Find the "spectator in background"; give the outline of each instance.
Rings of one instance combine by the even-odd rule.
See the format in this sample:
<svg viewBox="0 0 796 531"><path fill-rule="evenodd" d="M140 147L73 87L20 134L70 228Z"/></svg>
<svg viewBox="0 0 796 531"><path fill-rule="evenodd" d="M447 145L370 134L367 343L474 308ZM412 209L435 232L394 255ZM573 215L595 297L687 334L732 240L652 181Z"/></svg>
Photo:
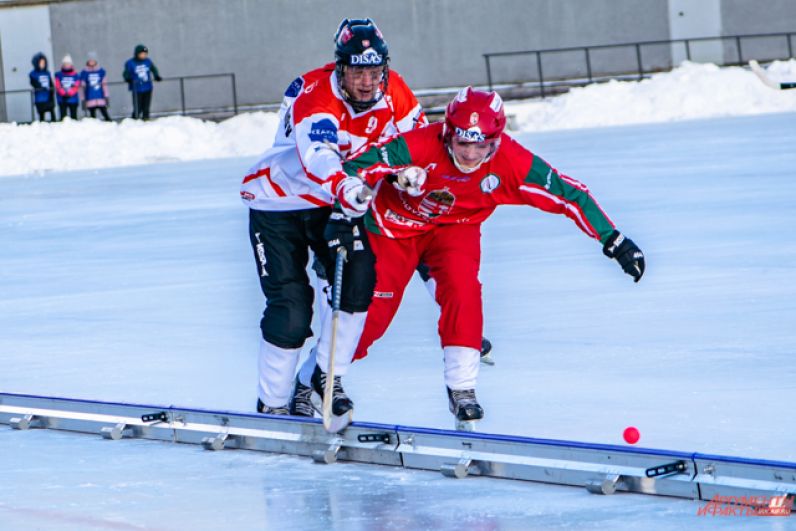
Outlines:
<svg viewBox="0 0 796 531"><path fill-rule="evenodd" d="M57 100L59 108L59 120L63 120L68 110L71 119L77 120L77 110L79 102L80 79L80 75L74 68L71 56L68 53L62 60L61 70L55 73L55 85Z"/></svg>
<svg viewBox="0 0 796 531"><path fill-rule="evenodd" d="M132 94L133 106L132 118L139 119L148 120L153 88L153 80L160 82L162 79L155 64L148 57L148 48L142 44L138 44L134 50L134 56L125 63L123 75L124 79L128 84L128 87Z"/></svg>
<svg viewBox="0 0 796 531"><path fill-rule="evenodd" d="M107 108L109 101L106 75L106 71L98 65L97 56L95 52L89 52L86 64L80 75L81 84L83 89L83 98L86 110L92 118L96 118L96 114L99 109L103 118L107 121L111 120Z"/></svg>
<svg viewBox="0 0 796 531"><path fill-rule="evenodd" d="M39 116L39 121L45 121L46 114L49 113L51 122L56 121L54 109L54 88L52 76L48 68L48 62L46 57L41 51L33 56L32 61L33 69L29 74L30 83L34 90L34 103Z"/></svg>

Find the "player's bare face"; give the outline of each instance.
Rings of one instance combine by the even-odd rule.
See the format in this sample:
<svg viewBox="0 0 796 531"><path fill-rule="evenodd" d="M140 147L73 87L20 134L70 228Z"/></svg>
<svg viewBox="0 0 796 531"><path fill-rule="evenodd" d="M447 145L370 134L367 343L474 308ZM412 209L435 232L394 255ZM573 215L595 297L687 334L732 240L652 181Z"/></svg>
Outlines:
<svg viewBox="0 0 796 531"><path fill-rule="evenodd" d="M383 67L379 66L373 67L345 67L343 75L343 86L350 97L359 102L367 102L375 99L381 82L383 77Z"/></svg>
<svg viewBox="0 0 796 531"><path fill-rule="evenodd" d="M466 169L475 169L491 154L494 149L494 141L478 142L466 142L454 136L451 140L451 151L459 166Z"/></svg>

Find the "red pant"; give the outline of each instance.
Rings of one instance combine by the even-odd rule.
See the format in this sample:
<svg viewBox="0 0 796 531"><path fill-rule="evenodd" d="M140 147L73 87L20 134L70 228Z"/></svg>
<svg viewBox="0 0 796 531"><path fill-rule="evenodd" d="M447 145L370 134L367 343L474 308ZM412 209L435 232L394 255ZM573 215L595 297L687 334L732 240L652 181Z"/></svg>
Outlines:
<svg viewBox="0 0 796 531"><path fill-rule="evenodd" d="M436 298L441 310L438 328L442 346L461 346L481 349L483 321L481 287L478 277L480 262L480 225L457 224L439 226L428 232L414 238L396 239L369 233L369 240L376 257L376 286L364 329L353 359L360 359L366 356L368 348L385 333L398 308L405 289L417 266L422 262L429 267L431 276L436 282Z"/></svg>

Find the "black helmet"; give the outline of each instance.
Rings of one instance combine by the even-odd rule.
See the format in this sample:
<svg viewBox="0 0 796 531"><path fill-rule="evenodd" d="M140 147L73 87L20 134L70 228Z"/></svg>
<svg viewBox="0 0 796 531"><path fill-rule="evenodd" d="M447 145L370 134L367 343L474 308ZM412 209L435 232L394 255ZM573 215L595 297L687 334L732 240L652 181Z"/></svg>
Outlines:
<svg viewBox="0 0 796 531"><path fill-rule="evenodd" d="M350 19L346 18L341 23L335 35L335 59L338 84L341 93L356 112L363 112L377 103L387 91L389 72L389 56L387 43L372 19ZM344 67L371 67L380 65L383 69L382 85L381 89L373 100L364 102L353 100L343 86Z"/></svg>
<svg viewBox="0 0 796 531"><path fill-rule="evenodd" d="M336 63L347 66L379 66L386 65L389 59L387 43L372 19L349 19L345 18L341 23L335 35L335 51Z"/></svg>

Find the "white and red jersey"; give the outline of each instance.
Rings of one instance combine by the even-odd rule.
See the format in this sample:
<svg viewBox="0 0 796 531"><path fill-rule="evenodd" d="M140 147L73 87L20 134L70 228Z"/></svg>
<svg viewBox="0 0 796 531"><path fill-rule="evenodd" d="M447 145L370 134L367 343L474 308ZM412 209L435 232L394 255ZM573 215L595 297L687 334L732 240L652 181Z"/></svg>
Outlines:
<svg viewBox="0 0 796 531"><path fill-rule="evenodd" d="M245 204L255 210L284 211L329 206L334 203L331 187L332 176L339 175L342 170L341 156L345 157L371 143L385 140L397 134L427 124L427 120L417 100L400 75L390 70L387 93L369 110L357 114L340 93L334 62L307 73L293 81L287 90L280 111L280 124L273 145L244 177L240 193Z"/></svg>
<svg viewBox="0 0 796 531"><path fill-rule="evenodd" d="M614 225L582 183L557 171L542 159L522 146L505 133L501 134L500 145L493 157L472 173L463 173L452 162L442 138L443 123L436 123L422 129L403 134L357 154L344 165L347 173L360 175L378 188L365 219L365 226L372 232L392 238L410 238L432 230L435 226L454 224L480 224L501 204L529 205L548 212L567 215L586 234L604 243L614 230ZM413 197L380 180L390 169L417 165L426 169L427 175L423 195Z"/></svg>

